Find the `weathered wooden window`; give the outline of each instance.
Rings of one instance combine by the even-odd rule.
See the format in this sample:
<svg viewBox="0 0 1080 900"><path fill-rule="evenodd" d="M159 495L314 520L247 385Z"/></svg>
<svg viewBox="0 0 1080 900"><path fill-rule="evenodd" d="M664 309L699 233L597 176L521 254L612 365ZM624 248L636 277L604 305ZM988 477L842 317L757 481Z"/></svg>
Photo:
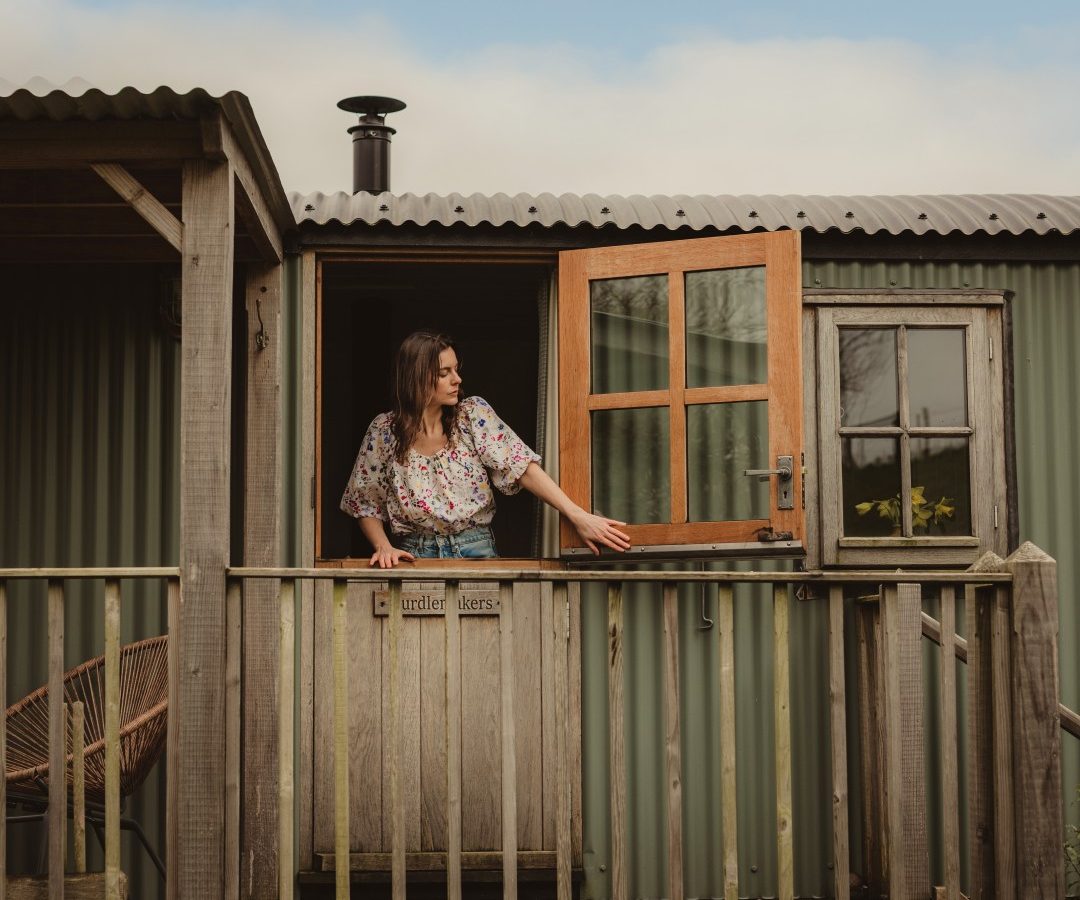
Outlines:
<svg viewBox="0 0 1080 900"><path fill-rule="evenodd" d="M802 427L801 303L799 234L783 232L568 251L560 254L559 297L560 462L562 487L578 504L626 522L636 549L713 552L728 550L749 555L769 551L798 551L803 534L801 475ZM576 533L564 521L560 540L564 553L585 552ZM779 470L777 475L745 475L746 470Z"/></svg>
<svg viewBox="0 0 1080 900"><path fill-rule="evenodd" d="M905 306L823 307L817 313L819 473L822 553L824 563L968 563L988 549L1005 552L1005 470L1000 305L921 305L917 295Z"/></svg>

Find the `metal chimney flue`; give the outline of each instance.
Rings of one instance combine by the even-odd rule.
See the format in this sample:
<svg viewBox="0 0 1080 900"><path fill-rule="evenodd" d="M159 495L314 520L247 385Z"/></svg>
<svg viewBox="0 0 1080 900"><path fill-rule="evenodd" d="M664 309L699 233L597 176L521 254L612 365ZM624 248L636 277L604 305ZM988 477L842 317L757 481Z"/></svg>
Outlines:
<svg viewBox="0 0 1080 900"><path fill-rule="evenodd" d="M337 105L340 109L360 115L359 124L347 129L353 140L353 194L363 191L377 193L390 190L390 145L395 129L385 124L385 115L406 109L406 104L398 99L376 96L357 96L341 100Z"/></svg>

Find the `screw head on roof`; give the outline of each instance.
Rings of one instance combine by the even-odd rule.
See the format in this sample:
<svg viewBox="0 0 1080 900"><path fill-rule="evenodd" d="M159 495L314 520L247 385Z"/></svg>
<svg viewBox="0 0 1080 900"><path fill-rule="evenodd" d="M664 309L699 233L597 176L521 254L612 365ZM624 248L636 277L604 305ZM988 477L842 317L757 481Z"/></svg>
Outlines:
<svg viewBox="0 0 1080 900"><path fill-rule="evenodd" d="M463 206L459 205L458 205L454 207L454 212L459 214L464 212L464 210Z"/></svg>
<svg viewBox="0 0 1080 900"><path fill-rule="evenodd" d="M538 211L537 206L533 205L528 208L528 212L531 214L536 214Z"/></svg>
<svg viewBox="0 0 1080 900"><path fill-rule="evenodd" d="M797 218L806 218L806 214L804 210L800 210L796 212Z"/></svg>
<svg viewBox="0 0 1080 900"><path fill-rule="evenodd" d="M1039 212L1036 217L1037 219L1042 220L1047 218L1045 212Z"/></svg>
<svg viewBox="0 0 1080 900"><path fill-rule="evenodd" d="M389 206L385 203L380 205L379 210L379 211L384 212L389 211Z"/></svg>
<svg viewBox="0 0 1080 900"><path fill-rule="evenodd" d="M610 209L606 206L605 206L601 208L600 213L604 215L606 215L610 214Z"/></svg>
<svg viewBox="0 0 1080 900"><path fill-rule="evenodd" d="M989 219L992 220L997 220L999 215L995 212L991 212L989 215Z"/></svg>
<svg viewBox="0 0 1080 900"><path fill-rule="evenodd" d="M675 215L678 217L685 217L686 215L685 211L683 209L679 208L678 210L677 208Z"/></svg>
<svg viewBox="0 0 1080 900"><path fill-rule="evenodd" d="M315 207L311 204L310 203L305 205L305 208L304 208L306 212L310 212L314 211Z"/></svg>
<svg viewBox="0 0 1080 900"><path fill-rule="evenodd" d="M751 209L748 214L748 217L753 218L757 218L758 214L756 210Z"/></svg>
<svg viewBox="0 0 1080 900"><path fill-rule="evenodd" d="M925 220L929 217L928 216L925 212L921 212L918 216L919 221L920 220Z"/></svg>
<svg viewBox="0 0 1080 900"><path fill-rule="evenodd" d="M854 213L850 210L845 213L845 218L854 218Z"/></svg>

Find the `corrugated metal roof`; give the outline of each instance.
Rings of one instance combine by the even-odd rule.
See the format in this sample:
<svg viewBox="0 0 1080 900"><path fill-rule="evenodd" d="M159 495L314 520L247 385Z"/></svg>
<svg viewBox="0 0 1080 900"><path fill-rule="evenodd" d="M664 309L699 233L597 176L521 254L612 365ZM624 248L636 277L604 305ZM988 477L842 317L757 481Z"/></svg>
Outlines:
<svg viewBox="0 0 1080 900"><path fill-rule="evenodd" d="M430 224L557 225L627 228L631 227L728 231L777 230L781 229L901 234L971 234L1071 233L1080 230L1080 198L1033 194L868 196L733 195L617 196L554 194L439 195L340 193L289 194L297 224Z"/></svg>
<svg viewBox="0 0 1080 900"><path fill-rule="evenodd" d="M126 86L113 95L92 87L76 95L73 82L64 88L46 91L47 83L36 79L29 88L20 88L0 98L0 122L41 120L62 121L76 120L197 119L220 108L231 127L237 141L260 183L279 229L283 232L291 230L295 224L290 216L283 186L248 99L243 93L232 91L216 97L200 87L182 94L162 85L150 93Z"/></svg>

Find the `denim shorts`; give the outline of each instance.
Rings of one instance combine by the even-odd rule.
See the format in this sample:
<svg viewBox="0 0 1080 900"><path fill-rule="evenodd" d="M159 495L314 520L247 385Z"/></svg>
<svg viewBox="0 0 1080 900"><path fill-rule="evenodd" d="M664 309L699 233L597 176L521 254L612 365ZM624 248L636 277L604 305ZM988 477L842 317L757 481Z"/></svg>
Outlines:
<svg viewBox="0 0 1080 900"><path fill-rule="evenodd" d="M407 551L417 558L492 558L498 555L490 526L476 526L453 535L448 535L426 532L415 532L400 537L398 542L400 549Z"/></svg>

